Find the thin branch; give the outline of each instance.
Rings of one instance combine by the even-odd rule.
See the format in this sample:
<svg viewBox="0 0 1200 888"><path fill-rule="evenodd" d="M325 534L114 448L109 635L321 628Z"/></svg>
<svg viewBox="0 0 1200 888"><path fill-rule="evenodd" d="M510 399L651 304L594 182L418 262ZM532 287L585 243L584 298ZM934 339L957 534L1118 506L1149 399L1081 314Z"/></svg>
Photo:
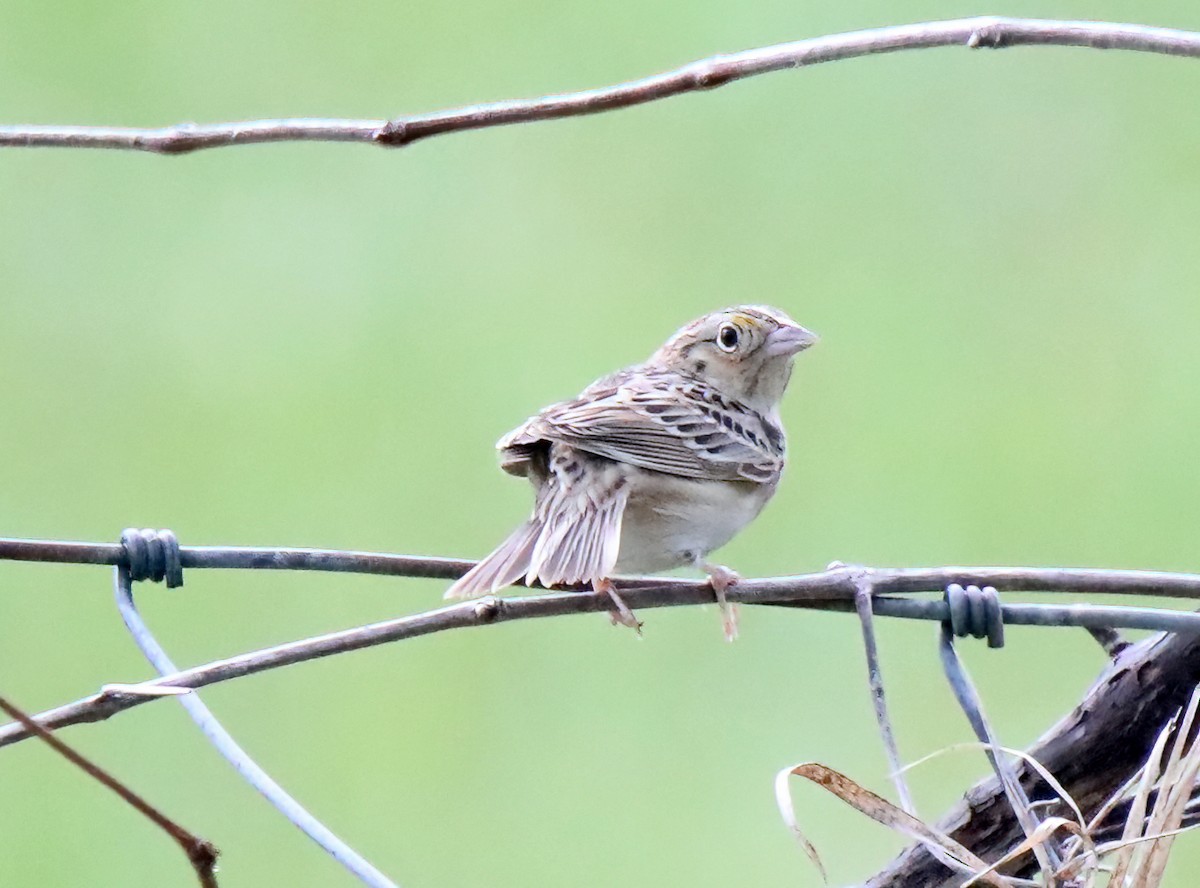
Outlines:
<svg viewBox="0 0 1200 888"><path fill-rule="evenodd" d="M612 605L607 595L578 590L504 599L489 596L412 615L296 641L206 664L133 686L109 687L96 694L37 715L38 723L50 728L105 720L118 712L161 698L164 689L202 687L314 659L443 631L528 619L607 611ZM951 584L994 586L997 590L1200 597L1200 576L1154 572L1051 568L931 568L887 569L852 567L799 576L742 580L727 592L730 602L853 611L855 594L865 577L877 594L939 591ZM1200 636L1200 614L1114 606L1002 604L1002 618L1009 625L1097 626L1162 629ZM713 589L705 582L641 577L620 583L621 595L631 608L645 609L713 603ZM950 613L943 601L907 600L881 596L872 602L877 615L945 621ZM337 570L357 569L396 573L397 564L414 559L366 554L359 561L347 553L326 553ZM28 732L18 723L0 727L0 747L28 738ZM261 553L271 550L183 549L182 553L202 551L212 561L249 551ZM309 553L301 562L307 570L322 562L314 550L282 550ZM420 559L415 569L433 571L440 559ZM446 561L443 566L467 565L471 562ZM4 557L6 541L0 541L0 558ZM84 555L88 544L74 544Z"/></svg>
<svg viewBox="0 0 1200 888"><path fill-rule="evenodd" d="M287 141L358 142L400 147L435 135L598 113L638 105L692 92L710 90L735 81L775 71L883 53L947 46L995 49L1019 45L1050 45L1127 50L1200 58L1200 33L1132 24L991 17L971 18L879 28L807 39L702 59L668 72L607 87L533 99L494 102L384 120L326 119L277 119L203 125L184 123L162 128L20 125L0 127L0 147L44 146L138 150L162 154L178 154L231 145Z"/></svg>
<svg viewBox="0 0 1200 888"><path fill-rule="evenodd" d="M52 734L24 712L0 696L0 709L38 737L60 755L119 796L127 803L161 829L183 849L197 876L201 888L218 888L215 873L218 850L209 842L195 835L160 811L107 771L94 763Z"/></svg>

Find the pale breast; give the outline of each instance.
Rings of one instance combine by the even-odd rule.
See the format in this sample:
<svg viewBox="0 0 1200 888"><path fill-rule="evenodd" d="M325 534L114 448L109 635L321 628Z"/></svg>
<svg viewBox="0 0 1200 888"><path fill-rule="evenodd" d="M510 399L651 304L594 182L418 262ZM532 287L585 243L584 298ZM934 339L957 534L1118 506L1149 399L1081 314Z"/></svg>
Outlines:
<svg viewBox="0 0 1200 888"><path fill-rule="evenodd" d="M726 543L758 515L775 491L776 481L764 483L745 481L699 481L650 472L636 472L631 480L632 487L623 518L616 572L624 574L654 572L697 563Z"/></svg>

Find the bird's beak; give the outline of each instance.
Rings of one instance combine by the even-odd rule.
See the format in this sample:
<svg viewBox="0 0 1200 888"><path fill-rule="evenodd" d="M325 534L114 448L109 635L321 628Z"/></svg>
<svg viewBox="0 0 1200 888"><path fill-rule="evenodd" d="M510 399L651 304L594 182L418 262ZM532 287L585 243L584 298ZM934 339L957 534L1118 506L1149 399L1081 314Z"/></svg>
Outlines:
<svg viewBox="0 0 1200 888"><path fill-rule="evenodd" d="M816 334L798 325L790 324L783 324L767 336L765 347L767 355L773 357L793 355L809 347L817 342L819 338Z"/></svg>

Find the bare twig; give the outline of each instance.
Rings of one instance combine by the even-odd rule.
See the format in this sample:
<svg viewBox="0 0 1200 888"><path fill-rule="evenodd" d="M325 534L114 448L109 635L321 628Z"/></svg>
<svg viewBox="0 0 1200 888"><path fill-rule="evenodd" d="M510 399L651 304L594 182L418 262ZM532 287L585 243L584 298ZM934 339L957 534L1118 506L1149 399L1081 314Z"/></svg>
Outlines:
<svg viewBox="0 0 1200 888"><path fill-rule="evenodd" d="M108 772L86 758L52 734L15 705L0 696L0 708L57 752L97 781L111 790L171 837L183 850L196 874L201 888L218 888L214 869L219 851L211 843L193 834L160 811Z"/></svg>
<svg viewBox="0 0 1200 888"><path fill-rule="evenodd" d="M1200 58L1200 33L1132 24L991 17L972 18L887 27L813 38L707 58L661 74L606 87L533 99L494 102L384 120L380 119L276 119L202 125L184 123L162 128L19 125L0 127L0 146L44 146L138 150L162 154L182 154L208 148L279 141L336 141L401 146L440 134L585 115L634 106L686 93L713 89L732 82L766 73L875 54L947 46L994 49L1020 45L1052 45L1127 50Z"/></svg>
<svg viewBox="0 0 1200 888"><path fill-rule="evenodd" d="M1157 572L1048 568L928 568L886 569L853 567L791 577L744 579L728 591L731 602L853 611L855 596L864 577L877 594L872 606L877 615L944 621L949 614L943 601L897 599L885 595L941 590L952 583L994 586L997 590L1200 597L1200 576ZM136 686L136 694L116 686L36 716L48 728L105 720L118 712L161 698L162 688L197 688L301 662L442 631L527 619L606 611L612 606L607 596L583 590L504 599L489 597L280 645L203 665ZM294 549L182 548L181 555L184 565L348 570L401 575L455 577L472 565L469 561ZM1200 635L1200 614L1114 606L1003 604L1002 615L1008 625L1111 626L1158 629ZM630 607L644 609L712 603L712 589L707 582L638 577L620 583L621 594ZM0 540L0 559L23 554L28 561L47 550L92 564L120 561L120 546L50 543ZM28 738L28 732L19 723L0 727L0 747Z"/></svg>
<svg viewBox="0 0 1200 888"><path fill-rule="evenodd" d="M1111 659L1116 660L1124 651L1130 647L1131 642L1122 637L1118 630L1094 628L1088 630L1094 639Z"/></svg>

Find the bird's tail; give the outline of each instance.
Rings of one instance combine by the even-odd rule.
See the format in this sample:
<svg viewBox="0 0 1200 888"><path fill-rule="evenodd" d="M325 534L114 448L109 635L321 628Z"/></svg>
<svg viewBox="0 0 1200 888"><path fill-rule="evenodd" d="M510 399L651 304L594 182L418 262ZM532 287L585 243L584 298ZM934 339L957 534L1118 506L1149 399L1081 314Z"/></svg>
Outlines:
<svg viewBox="0 0 1200 888"><path fill-rule="evenodd" d="M452 585L443 596L447 599L461 599L491 594L525 577L530 570L533 554L544 525L538 517L534 516L521 526L496 549L472 568Z"/></svg>
<svg viewBox="0 0 1200 888"><path fill-rule="evenodd" d="M546 587L594 583L598 579L610 577L617 561L624 509L628 498L627 484L621 483L604 490L578 490L558 484L543 492L533 515L495 550L450 587L444 598L455 599L491 594L523 578L528 585L539 583Z"/></svg>

